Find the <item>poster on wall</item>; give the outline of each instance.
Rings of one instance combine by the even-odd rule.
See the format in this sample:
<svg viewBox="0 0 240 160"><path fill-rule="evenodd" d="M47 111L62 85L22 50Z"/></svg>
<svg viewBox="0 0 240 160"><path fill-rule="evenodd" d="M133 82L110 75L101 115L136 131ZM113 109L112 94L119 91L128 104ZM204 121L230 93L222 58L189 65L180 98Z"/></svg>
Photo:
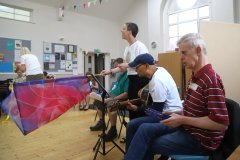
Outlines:
<svg viewBox="0 0 240 160"><path fill-rule="evenodd" d="M66 61L64 60L63 59L60 63L60 69L65 69L66 67Z"/></svg>
<svg viewBox="0 0 240 160"><path fill-rule="evenodd" d="M15 40L15 49L21 49L22 45L22 40Z"/></svg>
<svg viewBox="0 0 240 160"><path fill-rule="evenodd" d="M20 62L21 58L20 50L15 50L14 55L14 61L16 62Z"/></svg>
<svg viewBox="0 0 240 160"><path fill-rule="evenodd" d="M66 70L72 70L72 61L68 60L66 62Z"/></svg>
<svg viewBox="0 0 240 160"><path fill-rule="evenodd" d="M63 53L65 52L65 46L63 45L54 45L54 52L58 52Z"/></svg>
<svg viewBox="0 0 240 160"><path fill-rule="evenodd" d="M52 44L47 42L44 42L43 46L44 44L43 48L44 46L44 53L52 53Z"/></svg>
<svg viewBox="0 0 240 160"><path fill-rule="evenodd" d="M74 53L74 45L68 45L68 52L70 53Z"/></svg>
<svg viewBox="0 0 240 160"><path fill-rule="evenodd" d="M8 40L7 41L7 50L14 50L14 40L10 39Z"/></svg>

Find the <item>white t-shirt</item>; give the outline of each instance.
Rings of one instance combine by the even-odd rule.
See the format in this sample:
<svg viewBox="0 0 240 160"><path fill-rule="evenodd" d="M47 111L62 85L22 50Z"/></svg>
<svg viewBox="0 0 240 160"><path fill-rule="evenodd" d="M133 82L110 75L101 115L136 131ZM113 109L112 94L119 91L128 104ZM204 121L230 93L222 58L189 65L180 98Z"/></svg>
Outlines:
<svg viewBox="0 0 240 160"><path fill-rule="evenodd" d="M32 54L24 54L26 55L22 55L21 58L21 64L25 64L26 66L26 75L30 75L43 74L43 72L41 68L41 66L36 56Z"/></svg>
<svg viewBox="0 0 240 160"><path fill-rule="evenodd" d="M163 111L173 112L176 111L182 110L182 105L177 88L176 84L172 77L168 72L167 70L161 67L157 67L157 69L149 83L149 92L153 100L153 102L164 102L164 107Z"/></svg>
<svg viewBox="0 0 240 160"><path fill-rule="evenodd" d="M149 53L147 48L142 42L138 41L135 42L131 45L126 47L124 53L124 60L128 63L132 62L138 55L146 53ZM137 71L136 73L135 69L131 68L126 69L128 70L127 74L130 75L137 75Z"/></svg>

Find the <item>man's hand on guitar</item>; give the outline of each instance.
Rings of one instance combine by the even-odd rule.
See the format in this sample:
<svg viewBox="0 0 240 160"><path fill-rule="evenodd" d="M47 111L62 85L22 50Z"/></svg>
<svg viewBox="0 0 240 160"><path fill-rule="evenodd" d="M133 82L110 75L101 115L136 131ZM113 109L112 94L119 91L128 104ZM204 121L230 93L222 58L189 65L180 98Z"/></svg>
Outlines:
<svg viewBox="0 0 240 160"><path fill-rule="evenodd" d="M129 102L128 101L127 106L128 109L133 111L137 111L137 106L132 104L133 103Z"/></svg>
<svg viewBox="0 0 240 160"><path fill-rule="evenodd" d="M104 101L106 104L114 100L111 98L105 98Z"/></svg>

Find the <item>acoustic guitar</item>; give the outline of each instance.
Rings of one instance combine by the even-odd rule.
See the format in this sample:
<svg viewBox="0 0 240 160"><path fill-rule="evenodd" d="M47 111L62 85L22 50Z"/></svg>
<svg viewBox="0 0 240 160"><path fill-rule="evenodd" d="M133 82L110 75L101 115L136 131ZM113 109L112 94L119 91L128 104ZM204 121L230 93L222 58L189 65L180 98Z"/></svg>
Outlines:
<svg viewBox="0 0 240 160"><path fill-rule="evenodd" d="M129 102L133 104L141 103L142 107L144 107L148 105L149 101L150 93L149 95L149 90L147 88L143 88L141 91L140 96L140 98L130 100L124 101L114 101L109 105L108 106L110 109L110 111L115 111L117 110L119 106L127 106Z"/></svg>

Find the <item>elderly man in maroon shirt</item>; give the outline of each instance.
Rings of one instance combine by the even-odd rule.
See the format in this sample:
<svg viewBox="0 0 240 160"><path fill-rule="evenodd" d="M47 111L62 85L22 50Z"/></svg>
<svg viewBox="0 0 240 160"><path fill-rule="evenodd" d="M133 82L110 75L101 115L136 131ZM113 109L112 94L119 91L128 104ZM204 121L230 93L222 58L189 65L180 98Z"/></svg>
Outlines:
<svg viewBox="0 0 240 160"><path fill-rule="evenodd" d="M221 79L217 73L213 70L212 65L208 63L206 47L205 43L199 34L191 33L182 37L178 42L179 52L181 56L181 60L185 67L191 69L194 73L191 79L190 79L184 101L184 107L181 115L174 113L170 114L170 118L160 121L160 123L150 124L146 123L141 125L137 131L124 158L126 160L137 160L145 159L143 160L153 159L153 154L170 155L208 155L219 147L229 123L228 113L225 102L225 91Z"/></svg>

